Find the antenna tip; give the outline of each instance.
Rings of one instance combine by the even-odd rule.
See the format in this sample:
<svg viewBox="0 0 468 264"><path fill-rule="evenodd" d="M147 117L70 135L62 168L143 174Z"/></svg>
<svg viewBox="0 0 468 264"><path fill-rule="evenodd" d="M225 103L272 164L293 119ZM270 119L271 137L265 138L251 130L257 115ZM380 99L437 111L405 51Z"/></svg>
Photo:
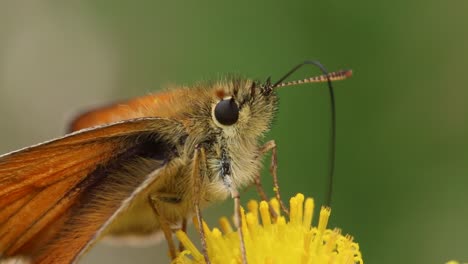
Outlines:
<svg viewBox="0 0 468 264"><path fill-rule="evenodd" d="M348 70L344 70L344 74L346 77L347 78L351 77L353 74L353 70L351 69L346 69Z"/></svg>

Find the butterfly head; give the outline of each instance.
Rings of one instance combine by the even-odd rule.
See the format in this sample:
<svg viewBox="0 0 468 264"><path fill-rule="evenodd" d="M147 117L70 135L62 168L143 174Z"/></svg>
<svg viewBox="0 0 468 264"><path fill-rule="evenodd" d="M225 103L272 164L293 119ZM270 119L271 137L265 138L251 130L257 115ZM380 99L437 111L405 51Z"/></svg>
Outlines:
<svg viewBox="0 0 468 264"><path fill-rule="evenodd" d="M278 100L276 94L273 90L271 85L268 81L264 84L254 81L242 79L232 79L215 84L211 89L212 98L209 106L211 122L214 127L223 131L228 136L242 135L247 136L256 137L260 136L269 130L271 124L277 109Z"/></svg>

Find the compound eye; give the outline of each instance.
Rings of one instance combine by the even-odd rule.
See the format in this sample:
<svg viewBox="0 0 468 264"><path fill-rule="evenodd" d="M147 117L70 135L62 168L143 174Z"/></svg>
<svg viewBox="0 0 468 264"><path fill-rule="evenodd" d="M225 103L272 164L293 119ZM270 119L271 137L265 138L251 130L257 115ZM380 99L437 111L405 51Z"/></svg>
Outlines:
<svg viewBox="0 0 468 264"><path fill-rule="evenodd" d="M222 100L215 105L214 114L216 119L220 124L228 126L233 124L236 123L239 117L239 108L233 98L229 99Z"/></svg>

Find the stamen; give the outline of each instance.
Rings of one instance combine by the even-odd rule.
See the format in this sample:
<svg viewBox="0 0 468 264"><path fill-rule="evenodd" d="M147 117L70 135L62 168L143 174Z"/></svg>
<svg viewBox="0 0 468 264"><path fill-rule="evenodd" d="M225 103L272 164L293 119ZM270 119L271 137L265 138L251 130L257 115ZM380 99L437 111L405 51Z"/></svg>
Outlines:
<svg viewBox="0 0 468 264"><path fill-rule="evenodd" d="M303 250L304 248L303 254L301 259L302 263L307 264L305 263L310 263L310 247L312 239L312 235L313 233L309 231L310 232L305 233L304 240L304 245Z"/></svg>
<svg viewBox="0 0 468 264"><path fill-rule="evenodd" d="M296 195L297 203L297 220L296 220L298 224L302 224L303 222L303 211L304 199L305 199L303 194L300 193Z"/></svg>
<svg viewBox="0 0 468 264"><path fill-rule="evenodd" d="M204 260L204 256L202 255L184 232L180 230L179 230L175 232L178 239L190 253L197 262L205 261Z"/></svg>
<svg viewBox="0 0 468 264"><path fill-rule="evenodd" d="M250 212L246 214L246 216L247 226L249 231L252 235L254 238L256 234L256 228L258 224L258 221L254 214L251 212Z"/></svg>
<svg viewBox="0 0 468 264"><path fill-rule="evenodd" d="M281 212L279 203L277 199L275 198L273 198L270 200L270 204L273 209L276 213L278 217L281 216Z"/></svg>
<svg viewBox="0 0 468 264"><path fill-rule="evenodd" d="M303 225L306 229L310 229L312 223L314 208L314 200L311 198L307 198L305 204L305 211L304 216Z"/></svg>
<svg viewBox="0 0 468 264"><path fill-rule="evenodd" d="M255 200L250 200L247 205L248 210L253 214L254 214L254 215L258 222L258 202Z"/></svg>
<svg viewBox="0 0 468 264"><path fill-rule="evenodd" d="M331 213L331 209L328 207L322 207L320 213L318 227L318 231L322 233L324 232L327 226L329 218Z"/></svg>
<svg viewBox="0 0 468 264"><path fill-rule="evenodd" d="M290 200L290 220L291 224L298 224L297 220L298 212L298 202L296 197L292 197Z"/></svg>
<svg viewBox="0 0 468 264"><path fill-rule="evenodd" d="M314 240L315 244L314 246L316 250L317 253L320 253L318 252L322 245L323 236L327 226L330 214L331 214L331 209L327 207L322 207L320 213L318 227L317 226L318 232L317 236Z"/></svg>
<svg viewBox="0 0 468 264"><path fill-rule="evenodd" d="M219 223L222 231L223 231L224 234L232 233L233 232L232 225L231 227L229 220L225 217L223 217L219 219Z"/></svg>
<svg viewBox="0 0 468 264"><path fill-rule="evenodd" d="M270 228L272 223L271 222L271 218L269 210L269 208L268 204L264 201L263 200L260 204L260 213L262 221L263 226L266 228Z"/></svg>

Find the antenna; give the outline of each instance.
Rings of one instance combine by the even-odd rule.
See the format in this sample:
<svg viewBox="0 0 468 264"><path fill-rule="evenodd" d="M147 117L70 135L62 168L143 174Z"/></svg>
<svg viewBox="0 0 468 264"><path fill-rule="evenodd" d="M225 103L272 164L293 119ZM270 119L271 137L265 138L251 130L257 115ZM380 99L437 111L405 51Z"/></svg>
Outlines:
<svg viewBox="0 0 468 264"><path fill-rule="evenodd" d="M329 148L329 165L328 170L329 174L328 181L328 188L326 196L325 204L330 207L331 205L333 186L333 180L335 164L336 140L336 111L334 93L332 83L332 81L342 80L351 77L353 71L349 70L343 70L335 72L329 73L325 67L321 63L317 61L304 61L293 68L281 78L274 84L273 83L272 88L276 88L300 84L310 83L327 82L329 90L331 117L330 135ZM302 80L287 82L284 83L282 82L299 69L306 65L313 65L317 67L321 70L323 74L319 76L309 78Z"/></svg>
<svg viewBox="0 0 468 264"><path fill-rule="evenodd" d="M274 87L276 88L284 87L303 84L328 82L328 77L333 83L333 81L337 81L346 79L352 76L352 70L341 70L339 71L331 72L327 75L323 75L311 77L302 80L298 80L287 82L279 83L279 84Z"/></svg>

